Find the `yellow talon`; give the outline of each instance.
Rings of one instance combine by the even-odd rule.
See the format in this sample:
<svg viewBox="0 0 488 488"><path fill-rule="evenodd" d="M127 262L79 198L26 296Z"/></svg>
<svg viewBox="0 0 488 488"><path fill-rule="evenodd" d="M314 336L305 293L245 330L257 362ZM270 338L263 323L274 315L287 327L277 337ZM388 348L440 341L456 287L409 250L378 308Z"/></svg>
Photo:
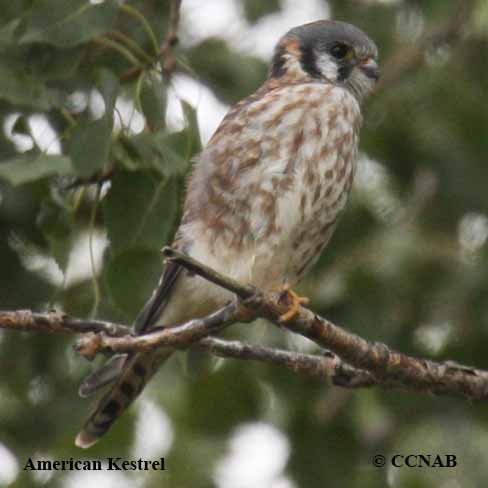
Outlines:
<svg viewBox="0 0 488 488"><path fill-rule="evenodd" d="M291 290L289 285L285 283L283 287L282 292L280 298L280 302L282 302L289 306L288 310L280 316L280 321L286 322L292 319L298 312L300 306L309 303L309 297L301 297Z"/></svg>

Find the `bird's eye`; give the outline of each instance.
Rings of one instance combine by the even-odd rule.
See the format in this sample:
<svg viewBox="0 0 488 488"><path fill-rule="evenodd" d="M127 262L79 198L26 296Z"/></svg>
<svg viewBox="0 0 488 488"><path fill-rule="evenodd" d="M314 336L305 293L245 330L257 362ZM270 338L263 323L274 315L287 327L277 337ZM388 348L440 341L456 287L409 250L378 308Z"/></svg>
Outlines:
<svg viewBox="0 0 488 488"><path fill-rule="evenodd" d="M345 44L339 43L336 44L331 47L330 52L336 59L347 59L351 57L352 55L352 48L349 46Z"/></svg>

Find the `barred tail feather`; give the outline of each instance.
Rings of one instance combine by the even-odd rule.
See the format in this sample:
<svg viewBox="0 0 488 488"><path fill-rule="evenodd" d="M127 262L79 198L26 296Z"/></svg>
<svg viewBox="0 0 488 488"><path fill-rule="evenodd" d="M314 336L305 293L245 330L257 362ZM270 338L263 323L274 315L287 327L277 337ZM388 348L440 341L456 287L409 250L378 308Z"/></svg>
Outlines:
<svg viewBox="0 0 488 488"><path fill-rule="evenodd" d="M127 361L128 355L124 354L122 355L115 355L107 361L99 368L86 377L80 386L78 391L79 395L83 398L90 396L112 383L118 380Z"/></svg>
<svg viewBox="0 0 488 488"><path fill-rule="evenodd" d="M144 387L161 366L169 357L174 352L170 349L163 349L153 353L138 353L128 357L119 377L111 389L102 397L94 411L85 423L82 429L76 438L75 443L78 447L85 448L89 448L99 440L110 428L114 422L127 408L132 402L140 394Z"/></svg>

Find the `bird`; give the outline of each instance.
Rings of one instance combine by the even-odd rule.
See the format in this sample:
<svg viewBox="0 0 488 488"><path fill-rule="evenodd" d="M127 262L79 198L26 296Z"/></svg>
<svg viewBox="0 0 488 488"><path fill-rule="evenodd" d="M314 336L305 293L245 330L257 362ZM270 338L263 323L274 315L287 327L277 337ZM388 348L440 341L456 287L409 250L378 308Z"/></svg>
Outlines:
<svg viewBox="0 0 488 488"><path fill-rule="evenodd" d="M173 247L244 284L251 284L266 291L289 290L295 308L302 298L290 291L315 263L330 239L344 210L353 181L356 166L363 103L373 90L379 76L378 50L374 42L360 29L348 23L335 20L320 20L292 28L277 42L270 64L268 77L254 93L235 104L225 116L203 151L196 157L189 177L181 222L176 232ZM155 351L115 356L99 370L91 374L80 386L80 396L87 396L105 386L107 390L75 439L76 446L88 448L102 437L139 394L159 368L175 351L167 347ZM230 292L189 273L171 260L164 266L158 286L135 320L134 334L144 334L156 327L173 326L194 318L206 316L234 298ZM288 321L295 312L291 309L281 318Z"/></svg>

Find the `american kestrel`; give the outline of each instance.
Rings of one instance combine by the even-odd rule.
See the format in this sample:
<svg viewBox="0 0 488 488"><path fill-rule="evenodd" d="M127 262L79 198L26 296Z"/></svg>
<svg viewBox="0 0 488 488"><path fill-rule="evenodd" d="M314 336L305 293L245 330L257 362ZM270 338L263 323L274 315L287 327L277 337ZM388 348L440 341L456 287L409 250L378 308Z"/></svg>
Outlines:
<svg viewBox="0 0 488 488"><path fill-rule="evenodd" d="M218 271L244 283L269 291L295 285L316 261L329 240L345 205L353 182L361 121L361 103L372 90L378 78L377 49L373 41L362 31L347 23L325 20L294 27L280 40L275 49L267 80L256 92L238 103L227 114L204 150L196 159L187 190L183 218L175 239L174 246ZM91 375L80 387L80 394L87 395L104 385L111 385L76 438L76 445L86 448L95 443L139 394L161 365L175 351L165 348L149 353L135 353L113 358L109 365ZM231 293L196 276L191 276L174 263L168 263L164 269L159 285L135 321L135 330L139 335L156 326L173 325L211 313L232 299Z"/></svg>

